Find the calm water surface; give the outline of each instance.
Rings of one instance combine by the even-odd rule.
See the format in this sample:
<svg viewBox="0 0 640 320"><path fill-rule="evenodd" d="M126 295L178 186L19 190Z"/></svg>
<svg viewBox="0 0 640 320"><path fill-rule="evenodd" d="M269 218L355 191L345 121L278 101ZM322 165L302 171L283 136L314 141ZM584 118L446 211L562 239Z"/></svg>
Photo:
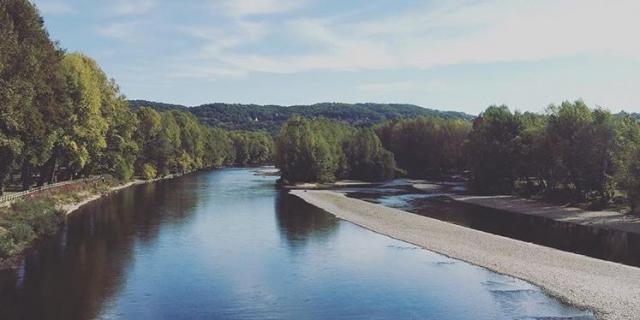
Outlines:
<svg viewBox="0 0 640 320"><path fill-rule="evenodd" d="M0 319L380 319L592 319L591 314L562 304L528 283L417 248L412 245L377 234L336 218L274 188L275 178L257 176L249 169L229 169L214 172L200 173L169 181L134 187L89 205L70 218L64 230L44 243L27 257L19 271L0 273Z"/></svg>

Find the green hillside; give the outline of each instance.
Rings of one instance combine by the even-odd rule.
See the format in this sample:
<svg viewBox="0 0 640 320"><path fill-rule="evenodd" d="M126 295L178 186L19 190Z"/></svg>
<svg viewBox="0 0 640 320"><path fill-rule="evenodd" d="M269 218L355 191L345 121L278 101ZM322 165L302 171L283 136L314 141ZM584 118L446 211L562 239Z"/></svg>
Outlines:
<svg viewBox="0 0 640 320"><path fill-rule="evenodd" d="M309 105L282 106L274 105L233 104L219 103L207 104L195 107L191 107L140 100L130 100L130 106L135 109L144 106L151 107L159 111L174 109L188 110L193 114L203 123L211 126L222 127L227 129L256 131L261 130L276 132L286 120L293 115L299 115L307 117L324 117L340 121L351 125L362 126L367 126L389 120L403 118L411 118L421 116L436 116L448 119L452 118L473 119L475 116L460 112L434 110L408 104L387 104L365 103L352 104L340 103L321 103Z"/></svg>

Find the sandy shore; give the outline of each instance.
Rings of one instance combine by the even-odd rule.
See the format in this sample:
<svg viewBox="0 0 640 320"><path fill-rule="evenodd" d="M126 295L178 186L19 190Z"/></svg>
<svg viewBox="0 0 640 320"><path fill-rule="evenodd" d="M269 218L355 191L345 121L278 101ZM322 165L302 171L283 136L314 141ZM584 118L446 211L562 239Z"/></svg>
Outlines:
<svg viewBox="0 0 640 320"><path fill-rule="evenodd" d="M106 192L99 194L90 195L90 196L80 201L80 202L63 205L60 209L67 215L68 215L76 211L81 207L89 203L106 196L110 195L115 192L129 187L135 185L144 184L158 181L163 180L170 179L181 176L172 174L164 177L148 180L143 180L139 179L133 180L124 184L119 185L112 187Z"/></svg>
<svg viewBox="0 0 640 320"><path fill-rule="evenodd" d="M557 206L534 200L525 199L512 196L470 196L454 195L450 198L460 202L527 215L536 216L552 219L557 221L573 223L588 226L593 226L602 228L611 229L640 234L640 217L632 215L628 215L614 211L588 211L577 208Z"/></svg>
<svg viewBox="0 0 640 320"><path fill-rule="evenodd" d="M61 209L66 215L68 215L76 211L81 207L91 202L101 198L109 195L119 190L138 184L142 184L147 183L152 181L150 180L135 180L124 184L112 187L106 192L99 194L95 194L88 197L79 202L75 203L67 204L62 206Z"/></svg>
<svg viewBox="0 0 640 320"><path fill-rule="evenodd" d="M336 192L315 190L292 190L292 194L341 218L376 232L420 246L424 248L498 272L526 280L545 289L548 293L568 303L593 310L599 319L640 319L640 268L636 268L553 249L467 228L426 217L356 199L352 199Z"/></svg>

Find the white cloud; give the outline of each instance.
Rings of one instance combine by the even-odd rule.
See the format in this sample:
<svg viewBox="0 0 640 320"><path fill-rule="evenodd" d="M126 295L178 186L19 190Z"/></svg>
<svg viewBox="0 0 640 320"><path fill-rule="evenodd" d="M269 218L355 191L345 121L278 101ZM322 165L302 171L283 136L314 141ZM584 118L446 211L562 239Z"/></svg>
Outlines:
<svg viewBox="0 0 640 320"><path fill-rule="evenodd" d="M257 42L265 37L269 33L268 26L262 23L251 22L239 20L231 23L225 27L213 27L205 25L180 27L180 31L184 34L192 37L204 40L203 49L204 53L209 54L215 54L225 49L231 49L249 43Z"/></svg>
<svg viewBox="0 0 640 320"><path fill-rule="evenodd" d="M305 4L306 0L223 0L216 3L215 8L217 12L221 12L229 16L238 17L258 15L276 14L285 12L300 8Z"/></svg>
<svg viewBox="0 0 640 320"><path fill-rule="evenodd" d="M158 3L156 0L113 0L109 2L110 11L117 15L139 15L147 13L156 7Z"/></svg>
<svg viewBox="0 0 640 320"><path fill-rule="evenodd" d="M280 73L292 73L316 70L347 70L409 68L427 69L436 66L470 63L529 61L584 54L614 55L640 60L640 42L635 41L637 30L640 30L640 19L635 19L635 13L640 11L640 2L629 0L612 1L582 0L499 1L493 0L470 4L443 2L420 7L414 7L409 11L384 18L374 17L361 20L302 18L287 22L277 31L293 43L301 43L314 50L292 54L251 54L234 52L233 42L214 52L217 59L233 67L249 71ZM244 0L227 3L236 15L278 12L287 8L287 1L279 2L268 0Z"/></svg>
<svg viewBox="0 0 640 320"><path fill-rule="evenodd" d="M140 34L140 23L134 21L132 22L123 22L113 23L103 26L97 28L97 32L103 36L123 41L134 41L139 38Z"/></svg>
<svg viewBox="0 0 640 320"><path fill-rule="evenodd" d="M62 15L72 13L74 12L73 7L67 3L52 1L37 1L36 5L42 14L49 15Z"/></svg>

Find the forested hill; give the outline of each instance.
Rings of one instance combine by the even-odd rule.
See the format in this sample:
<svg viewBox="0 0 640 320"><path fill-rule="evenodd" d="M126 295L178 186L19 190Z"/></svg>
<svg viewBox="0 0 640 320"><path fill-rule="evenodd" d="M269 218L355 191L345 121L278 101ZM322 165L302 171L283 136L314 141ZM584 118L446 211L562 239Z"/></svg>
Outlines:
<svg viewBox="0 0 640 320"><path fill-rule="evenodd" d="M386 104L364 103L355 104L335 103L322 103L311 105L280 106L276 105L231 104L219 103L208 104L192 107L139 100L130 100L129 104L134 109L144 106L151 107L159 111L174 109L187 110L195 115L202 123L212 126L238 130L264 130L272 132L276 132L291 115L299 115L307 117L324 117L336 120L356 126L367 126L389 120L403 118L411 118L419 116L437 116L449 119L455 118L472 119L476 116L460 112L434 110L408 104Z"/></svg>

